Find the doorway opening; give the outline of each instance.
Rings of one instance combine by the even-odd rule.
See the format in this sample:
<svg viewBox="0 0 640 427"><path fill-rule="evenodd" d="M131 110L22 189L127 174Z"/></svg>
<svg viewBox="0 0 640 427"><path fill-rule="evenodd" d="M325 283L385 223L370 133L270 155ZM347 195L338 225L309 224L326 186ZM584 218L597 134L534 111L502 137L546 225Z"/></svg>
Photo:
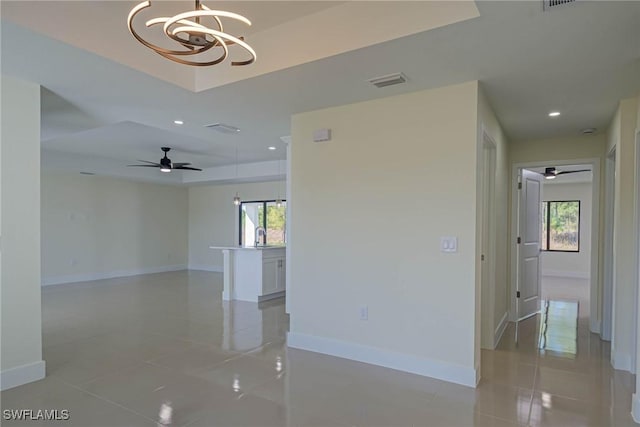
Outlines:
<svg viewBox="0 0 640 427"><path fill-rule="evenodd" d="M541 308L544 314L559 307L576 309L577 320L592 332L600 332L601 307L602 301L598 284L599 176L600 159L582 159L571 161L549 161L514 165L512 194L511 297L510 321L516 322L538 314ZM548 304L549 301L569 302L570 304Z"/></svg>
<svg viewBox="0 0 640 427"><path fill-rule="evenodd" d="M613 317L613 284L615 280L615 263L614 240L615 204L615 187L616 151L614 147L607 155L605 167L605 194L604 217L604 241L602 307L602 314L600 335L603 340L612 341Z"/></svg>
<svg viewBox="0 0 640 427"><path fill-rule="evenodd" d="M549 175L543 180L542 217L541 280L541 298L545 301L561 301L576 302L578 309L578 320L588 327L591 308L591 254L593 198L593 173L590 164L564 165L557 176ZM545 170L536 169L535 171L544 174Z"/></svg>
<svg viewBox="0 0 640 427"><path fill-rule="evenodd" d="M496 159L496 143L483 131L483 138L481 164L479 211L480 211L480 234L479 245L481 256L479 262L481 286L481 348L494 350L501 337L507 322L500 316L499 309L496 314L496 215L495 211Z"/></svg>

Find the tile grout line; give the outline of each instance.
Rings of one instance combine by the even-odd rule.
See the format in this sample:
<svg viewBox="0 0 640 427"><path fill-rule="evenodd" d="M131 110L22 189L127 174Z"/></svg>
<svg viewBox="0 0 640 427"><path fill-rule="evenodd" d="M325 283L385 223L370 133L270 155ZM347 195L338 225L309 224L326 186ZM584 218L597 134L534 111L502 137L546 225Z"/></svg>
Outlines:
<svg viewBox="0 0 640 427"><path fill-rule="evenodd" d="M120 408L125 410L144 419L157 423L157 420L153 419L141 414L134 410L111 400L107 398L77 386L71 384L65 383L68 386L91 396L99 400L103 401Z"/></svg>

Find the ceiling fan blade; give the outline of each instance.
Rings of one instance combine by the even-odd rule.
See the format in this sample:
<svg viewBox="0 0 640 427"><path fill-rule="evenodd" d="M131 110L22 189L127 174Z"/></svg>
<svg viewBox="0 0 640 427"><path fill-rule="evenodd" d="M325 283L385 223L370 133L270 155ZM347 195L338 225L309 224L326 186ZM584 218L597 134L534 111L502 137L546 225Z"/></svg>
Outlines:
<svg viewBox="0 0 640 427"><path fill-rule="evenodd" d="M148 167L157 168L161 166L159 165L154 165L148 164L150 165L126 165L129 167Z"/></svg>
<svg viewBox="0 0 640 427"><path fill-rule="evenodd" d="M162 165L158 164L160 163L154 162L143 160L137 159L136 161L144 163L147 163L155 165L159 167L160 166Z"/></svg>
<svg viewBox="0 0 640 427"><path fill-rule="evenodd" d="M187 163L181 162L183 163L173 163L173 167L175 168L179 168L185 166L191 165L191 163Z"/></svg>
<svg viewBox="0 0 640 427"><path fill-rule="evenodd" d="M198 171L202 171L202 169L190 167L185 166L175 167L174 165L174 169L181 170L189 170Z"/></svg>
<svg viewBox="0 0 640 427"><path fill-rule="evenodd" d="M565 171L557 172L556 175L568 174L575 173L585 172L589 172L592 170L588 169L583 170L567 171Z"/></svg>

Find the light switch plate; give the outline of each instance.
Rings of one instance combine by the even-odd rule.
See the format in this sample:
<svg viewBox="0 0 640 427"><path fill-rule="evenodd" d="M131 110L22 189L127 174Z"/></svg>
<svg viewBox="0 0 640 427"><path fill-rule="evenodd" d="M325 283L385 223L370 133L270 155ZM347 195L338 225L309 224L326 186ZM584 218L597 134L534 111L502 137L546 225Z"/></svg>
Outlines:
<svg viewBox="0 0 640 427"><path fill-rule="evenodd" d="M359 308L359 314L360 320L368 320L368 306L366 305L361 305Z"/></svg>
<svg viewBox="0 0 640 427"><path fill-rule="evenodd" d="M453 253L457 252L457 237L445 236L447 237L441 237L441 241L440 246L441 252L448 253Z"/></svg>

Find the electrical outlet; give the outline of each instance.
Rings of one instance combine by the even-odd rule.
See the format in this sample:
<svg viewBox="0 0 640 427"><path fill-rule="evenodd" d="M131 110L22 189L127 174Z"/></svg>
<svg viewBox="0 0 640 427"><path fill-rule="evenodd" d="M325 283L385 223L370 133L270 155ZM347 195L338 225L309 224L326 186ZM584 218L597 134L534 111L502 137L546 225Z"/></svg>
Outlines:
<svg viewBox="0 0 640 427"><path fill-rule="evenodd" d="M367 305L363 305L359 307L359 314L360 320L368 320L368 307Z"/></svg>

